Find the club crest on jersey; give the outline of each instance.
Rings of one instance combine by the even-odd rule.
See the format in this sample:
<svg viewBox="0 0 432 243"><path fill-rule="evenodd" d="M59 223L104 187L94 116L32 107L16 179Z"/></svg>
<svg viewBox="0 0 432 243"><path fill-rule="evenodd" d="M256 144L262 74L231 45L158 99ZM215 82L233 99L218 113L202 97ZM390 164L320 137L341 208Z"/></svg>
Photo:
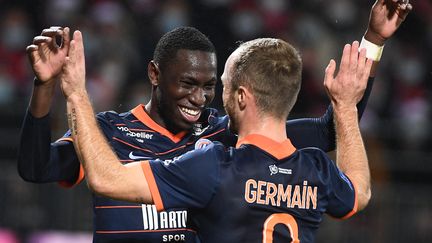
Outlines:
<svg viewBox="0 0 432 243"><path fill-rule="evenodd" d="M203 148L213 143L210 140L206 139L199 139L195 144L195 149L198 149Z"/></svg>
<svg viewBox="0 0 432 243"><path fill-rule="evenodd" d="M279 173L284 174L291 175L292 173L292 169L290 169L280 168L273 164L269 166L270 174L270 175L274 175Z"/></svg>

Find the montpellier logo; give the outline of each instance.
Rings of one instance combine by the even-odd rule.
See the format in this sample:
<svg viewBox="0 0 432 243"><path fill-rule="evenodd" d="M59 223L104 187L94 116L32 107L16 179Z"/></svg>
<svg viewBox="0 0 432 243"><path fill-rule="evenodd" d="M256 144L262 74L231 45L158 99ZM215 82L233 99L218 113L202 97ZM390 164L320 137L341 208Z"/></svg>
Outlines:
<svg viewBox="0 0 432 243"><path fill-rule="evenodd" d="M151 139L153 138L153 134L147 132L141 131L131 131L128 127L122 126L117 128L122 132L126 132L126 136L131 137L138 139L142 138L143 139Z"/></svg>
<svg viewBox="0 0 432 243"><path fill-rule="evenodd" d="M130 152L129 154L129 158L133 160L147 160L152 159L151 157L141 156L137 156L132 153L134 152Z"/></svg>
<svg viewBox="0 0 432 243"><path fill-rule="evenodd" d="M269 166L270 174L270 175L274 175L279 173L291 175L292 173L292 169L278 168L275 164Z"/></svg>

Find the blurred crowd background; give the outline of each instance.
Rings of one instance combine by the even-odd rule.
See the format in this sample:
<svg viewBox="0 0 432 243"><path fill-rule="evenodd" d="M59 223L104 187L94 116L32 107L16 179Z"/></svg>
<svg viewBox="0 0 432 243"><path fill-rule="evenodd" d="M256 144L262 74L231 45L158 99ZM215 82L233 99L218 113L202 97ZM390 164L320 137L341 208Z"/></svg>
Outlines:
<svg viewBox="0 0 432 243"><path fill-rule="evenodd" d="M219 63L218 70L221 75L226 58L236 47L238 41L261 37L280 37L290 42L300 50L304 63L303 83L301 92L291 118L321 116L329 103L323 85L324 70L330 58L339 59L343 45L361 39L366 29L372 0L198 0L194 1L178 0L90 0L16 0L12 1L0 0L0 150L0 243L13 243L91 242L92 214L91 194L84 183L73 189L64 189L54 184L37 185L22 181L16 170L16 157L20 128L31 94L33 75L24 50L43 29L52 26L66 26L83 31L85 45L88 87L97 112L107 110L126 111L149 100L150 88L147 76L147 64L151 59L156 42L162 34L178 26L191 25L205 33L216 46ZM432 0L417 0L412 2L414 9L398 32L387 42L369 103L361 121L361 125L369 155L373 179L373 197L368 209L344 223L327 217L318 235L318 242L432 242L432 131L431 127L432 53ZM59 137L66 131L65 103L59 91L52 109L53 140ZM211 105L222 110L220 96ZM217 97L222 93L219 84Z"/></svg>

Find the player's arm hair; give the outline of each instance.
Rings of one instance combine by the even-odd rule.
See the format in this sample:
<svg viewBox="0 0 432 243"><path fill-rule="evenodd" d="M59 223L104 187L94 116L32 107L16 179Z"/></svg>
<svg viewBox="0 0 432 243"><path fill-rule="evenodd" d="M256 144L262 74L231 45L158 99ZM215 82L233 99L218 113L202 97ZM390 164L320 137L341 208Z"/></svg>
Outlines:
<svg viewBox="0 0 432 243"><path fill-rule="evenodd" d="M140 164L136 163L130 166L123 166L109 145L98 126L87 93L80 95L75 95L67 99L67 107L68 121L74 142L74 146L85 172L87 181L89 188L97 194L116 199L134 202L147 203L153 203L153 201L148 184L145 177Z"/></svg>
<svg viewBox="0 0 432 243"><path fill-rule="evenodd" d="M288 120L286 126L287 134L293 144L296 148L315 147L319 148L327 153L336 149L336 139L333 115L333 108L330 103L324 115L318 118L307 118ZM369 77L367 87L361 101L357 104L358 118L360 120L366 108L372 89L374 81L374 77Z"/></svg>
<svg viewBox="0 0 432 243"><path fill-rule="evenodd" d="M53 182L58 182L62 181L74 183L79 175L80 165L72 144L68 142L61 142L51 143L51 135L50 118L48 114L40 118L36 118L28 111L25 116L23 124L21 128L21 132L17 158L17 164L19 175L26 181L38 183Z"/></svg>
<svg viewBox="0 0 432 243"><path fill-rule="evenodd" d="M367 156L364 144L360 132L356 109L347 107L335 107L335 123L337 140L336 163L340 170L346 174L353 184L357 195L358 210L364 209L367 205L371 196L371 191L370 174Z"/></svg>

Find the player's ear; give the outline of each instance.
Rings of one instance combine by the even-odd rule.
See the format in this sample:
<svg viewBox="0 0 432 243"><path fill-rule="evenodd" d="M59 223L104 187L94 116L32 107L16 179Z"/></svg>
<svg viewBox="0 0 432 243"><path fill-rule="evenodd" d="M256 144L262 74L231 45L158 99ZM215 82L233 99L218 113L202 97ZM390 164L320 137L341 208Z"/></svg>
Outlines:
<svg viewBox="0 0 432 243"><path fill-rule="evenodd" d="M148 67L148 76L150 81L153 86L158 86L159 82L159 76L160 70L158 64L153 60L149 62Z"/></svg>
<svg viewBox="0 0 432 243"><path fill-rule="evenodd" d="M247 100L249 97L250 93L247 89L247 88L243 86L239 86L239 87L236 92L237 94L237 100L240 110L246 109L245 108L247 104Z"/></svg>

